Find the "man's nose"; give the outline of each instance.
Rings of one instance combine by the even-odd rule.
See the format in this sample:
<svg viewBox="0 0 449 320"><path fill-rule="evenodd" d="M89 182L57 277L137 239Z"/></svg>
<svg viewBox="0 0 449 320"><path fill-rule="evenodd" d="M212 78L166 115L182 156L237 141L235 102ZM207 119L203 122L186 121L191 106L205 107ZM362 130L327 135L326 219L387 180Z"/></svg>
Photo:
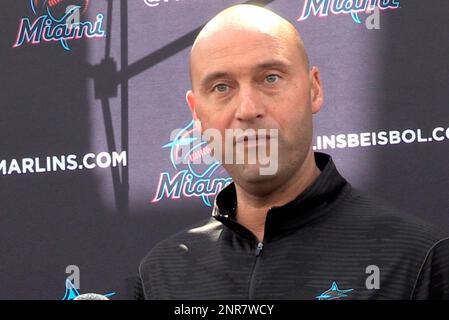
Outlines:
<svg viewBox="0 0 449 320"><path fill-rule="evenodd" d="M236 115L237 120L244 121L249 121L253 120L257 118L262 118L264 115L264 109L263 102L260 98L257 91L253 88L240 88L240 95Z"/></svg>

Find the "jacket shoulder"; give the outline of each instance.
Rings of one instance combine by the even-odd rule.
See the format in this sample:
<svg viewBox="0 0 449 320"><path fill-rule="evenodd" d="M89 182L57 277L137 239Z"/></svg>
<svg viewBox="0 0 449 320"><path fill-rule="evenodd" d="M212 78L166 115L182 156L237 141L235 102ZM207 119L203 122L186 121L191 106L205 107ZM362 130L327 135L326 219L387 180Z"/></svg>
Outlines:
<svg viewBox="0 0 449 320"><path fill-rule="evenodd" d="M206 247L217 240L221 233L223 225L214 218L212 217L200 221L157 243L141 261L139 269L142 270L149 263L156 260L160 261L169 260L177 256L181 257L188 252L190 247Z"/></svg>
<svg viewBox="0 0 449 320"><path fill-rule="evenodd" d="M352 220L355 224L368 226L379 233L386 237L397 237L404 240L417 241L419 240L424 247L428 247L432 246L437 242L448 237L449 231L412 214L406 212L383 199L362 192L356 188L352 188L350 195L341 207L347 217Z"/></svg>

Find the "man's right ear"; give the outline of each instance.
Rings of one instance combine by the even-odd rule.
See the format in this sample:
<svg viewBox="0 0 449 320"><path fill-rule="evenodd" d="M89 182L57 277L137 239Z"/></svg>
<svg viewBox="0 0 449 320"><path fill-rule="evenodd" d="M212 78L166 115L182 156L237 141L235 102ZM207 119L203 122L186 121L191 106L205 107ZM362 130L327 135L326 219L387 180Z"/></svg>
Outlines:
<svg viewBox="0 0 449 320"><path fill-rule="evenodd" d="M202 129L201 122L198 117L196 111L196 100L194 94L192 90L188 90L186 94L186 101L191 111L193 120L194 120L194 127L198 132L202 133Z"/></svg>
<svg viewBox="0 0 449 320"><path fill-rule="evenodd" d="M196 112L196 100L194 94L192 90L188 90L186 94L186 101L189 107L192 114L193 120L198 120L198 118Z"/></svg>

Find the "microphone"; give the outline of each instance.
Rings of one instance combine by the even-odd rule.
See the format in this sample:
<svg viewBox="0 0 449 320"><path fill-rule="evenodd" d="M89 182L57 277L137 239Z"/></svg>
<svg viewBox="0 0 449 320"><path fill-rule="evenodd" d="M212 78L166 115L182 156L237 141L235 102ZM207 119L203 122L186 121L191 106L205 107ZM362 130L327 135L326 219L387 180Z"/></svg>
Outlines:
<svg viewBox="0 0 449 320"><path fill-rule="evenodd" d="M85 293L87 294L82 294L73 299L75 300L110 300L109 298L103 295L94 293Z"/></svg>

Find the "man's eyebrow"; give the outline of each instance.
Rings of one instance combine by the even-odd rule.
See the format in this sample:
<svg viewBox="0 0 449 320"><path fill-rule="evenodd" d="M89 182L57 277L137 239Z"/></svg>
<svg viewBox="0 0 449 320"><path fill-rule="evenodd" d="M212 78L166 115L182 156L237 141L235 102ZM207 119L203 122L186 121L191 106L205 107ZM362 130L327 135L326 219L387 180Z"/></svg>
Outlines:
<svg viewBox="0 0 449 320"><path fill-rule="evenodd" d="M222 78L230 77L230 73L226 72L218 71L217 72L213 72L209 74L205 77L203 79L201 82L201 87L204 88L208 86L208 84L217 79Z"/></svg>
<svg viewBox="0 0 449 320"><path fill-rule="evenodd" d="M291 64L283 61L277 60L271 60L260 63L253 68L257 70L263 69L267 69L276 68L283 70L282 71L287 69L291 67Z"/></svg>
<svg viewBox="0 0 449 320"><path fill-rule="evenodd" d="M280 69L281 71L285 71L290 68L291 65L289 63L279 60L269 60L260 63L254 66L252 69L257 70L255 71L266 69L273 69L271 68ZM201 82L201 87L205 89L208 85L210 83L217 79L222 78L227 78L231 77L231 73L222 71L217 71L209 74L205 76Z"/></svg>

